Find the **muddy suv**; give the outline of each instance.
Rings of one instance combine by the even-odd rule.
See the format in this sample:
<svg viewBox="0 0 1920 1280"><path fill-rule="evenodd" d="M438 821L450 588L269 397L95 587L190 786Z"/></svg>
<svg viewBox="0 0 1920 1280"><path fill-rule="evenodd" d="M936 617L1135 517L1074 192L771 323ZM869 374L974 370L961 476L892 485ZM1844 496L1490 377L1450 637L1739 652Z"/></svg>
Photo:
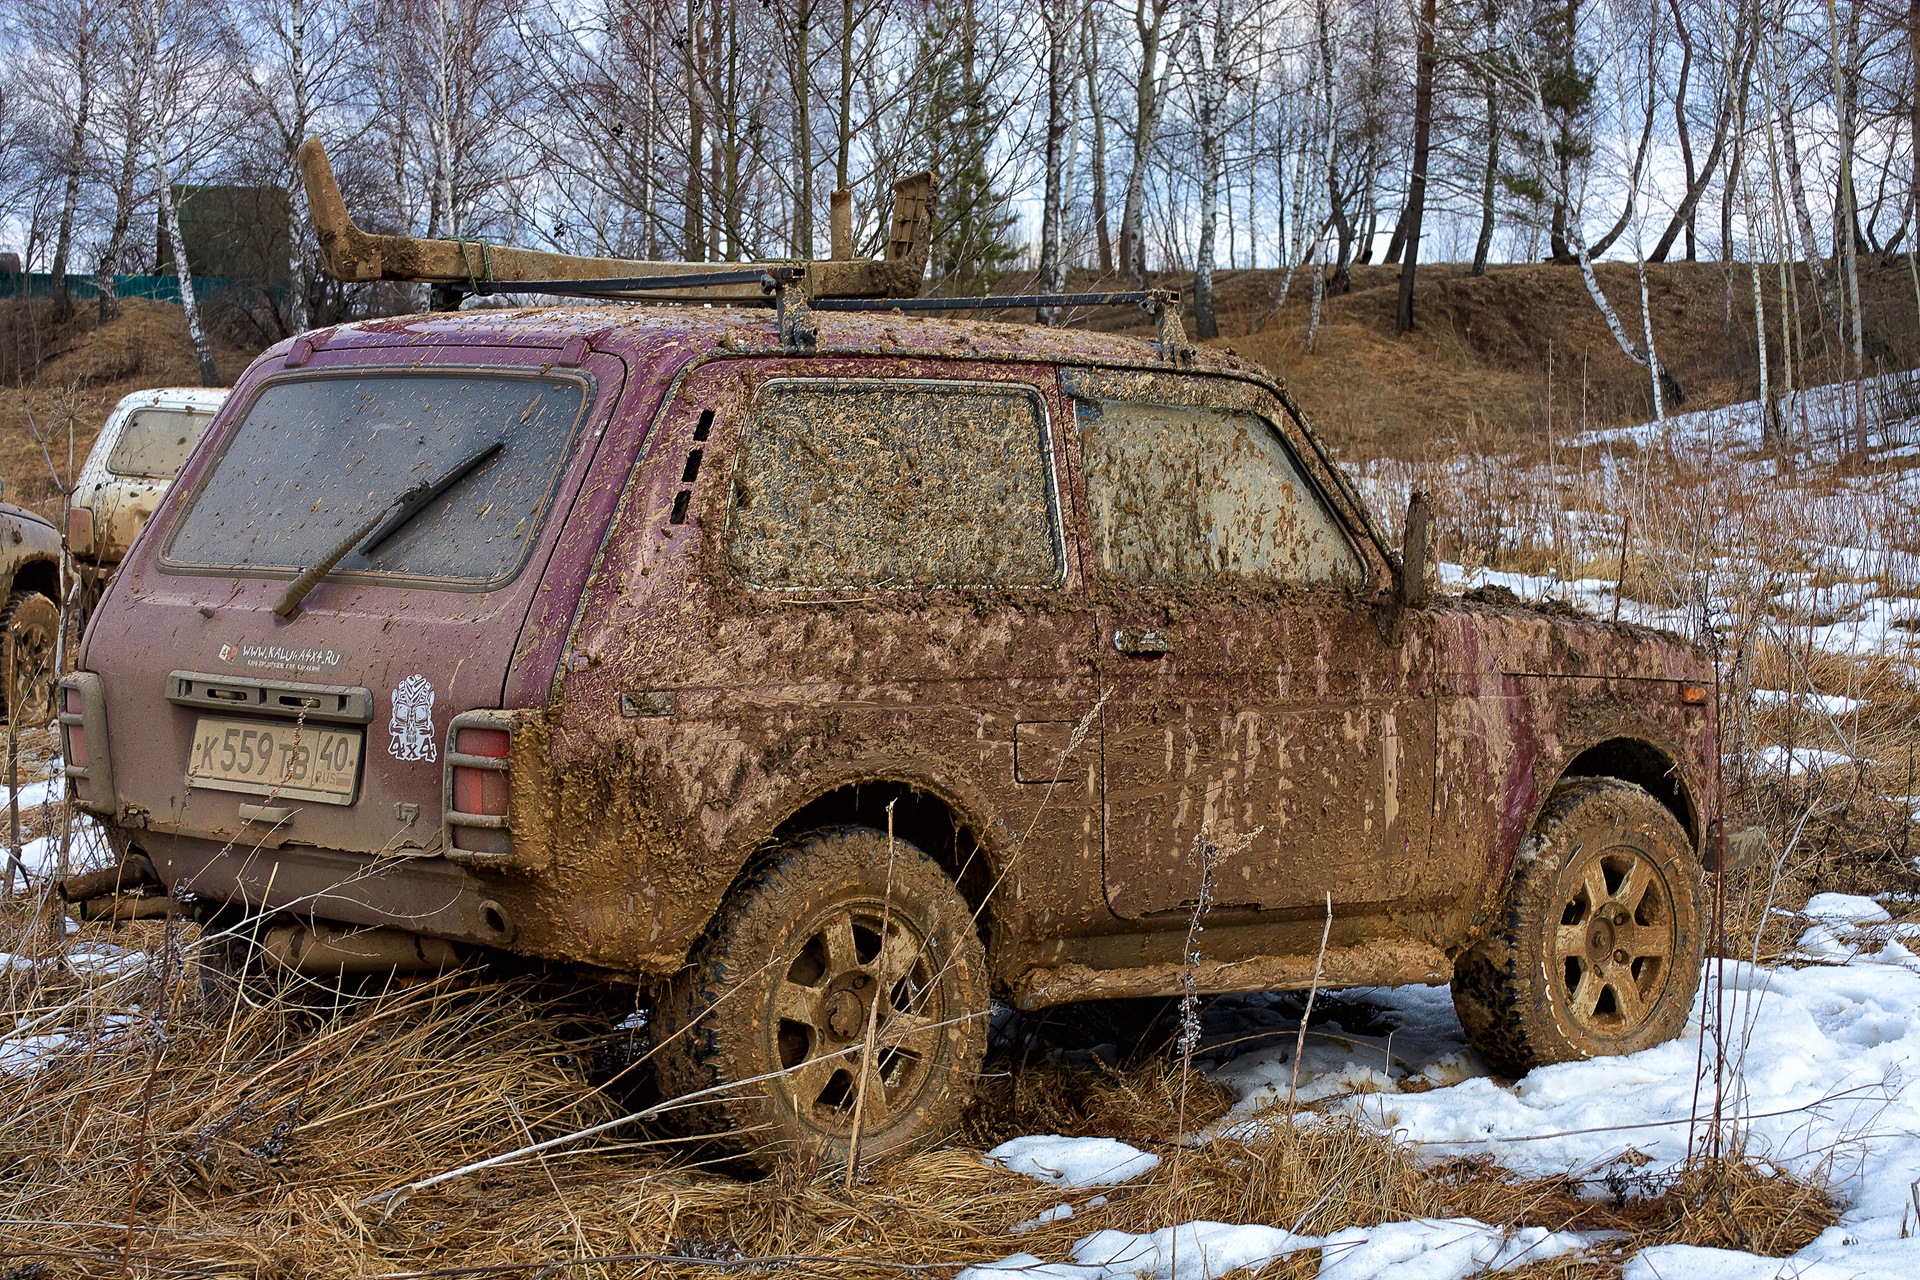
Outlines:
<svg viewBox="0 0 1920 1280"><path fill-rule="evenodd" d="M715 1127L843 1158L859 1129L874 1153L939 1132L967 1100L996 998L1025 1009L1111 996L1306 988L1318 969L1323 985L1451 983L1465 1027L1497 1070L1647 1047L1681 1030L1697 983L1715 748L1711 669L1700 651L1666 634L1503 604L1426 596L1423 507L1415 503L1406 558L1396 556L1278 384L1230 355L1014 325L827 314L799 346L761 311L565 308L407 317L329 329L271 349L249 368L105 595L62 696L71 784L125 851L204 917L263 912L268 949L296 968L406 967L488 948L593 967L649 987L655 1060L669 1092L704 1094Z"/></svg>
<svg viewBox="0 0 1920 1280"><path fill-rule="evenodd" d="M60 620L58 601L61 597L61 538L53 523L27 509L0 501L0 712L24 725L45 723L53 714L53 693Z"/></svg>
<svg viewBox="0 0 1920 1280"><path fill-rule="evenodd" d="M87 575L90 590L95 592L124 556L228 394L225 388L193 388L146 389L123 397L108 418L87 457L74 490L67 517L68 545L78 568Z"/></svg>

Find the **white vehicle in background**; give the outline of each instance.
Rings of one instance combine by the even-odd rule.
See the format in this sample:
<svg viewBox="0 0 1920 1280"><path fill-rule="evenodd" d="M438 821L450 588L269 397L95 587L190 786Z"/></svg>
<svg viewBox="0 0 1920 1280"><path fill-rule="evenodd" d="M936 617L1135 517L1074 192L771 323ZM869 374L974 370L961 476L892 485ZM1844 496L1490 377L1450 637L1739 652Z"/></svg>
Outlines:
<svg viewBox="0 0 1920 1280"><path fill-rule="evenodd" d="M85 462L74 491L68 517L67 542L77 570L95 592L122 559L229 393L226 388L161 388L131 393L122 399L107 420Z"/></svg>

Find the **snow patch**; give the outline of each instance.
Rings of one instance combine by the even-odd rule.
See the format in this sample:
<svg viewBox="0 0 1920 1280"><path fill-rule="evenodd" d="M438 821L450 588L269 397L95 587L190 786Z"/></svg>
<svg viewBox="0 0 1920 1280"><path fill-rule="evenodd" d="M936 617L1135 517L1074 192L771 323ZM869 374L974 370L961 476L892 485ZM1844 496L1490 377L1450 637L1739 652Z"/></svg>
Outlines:
<svg viewBox="0 0 1920 1280"><path fill-rule="evenodd" d="M1162 1158L1115 1139L1094 1137L1069 1138L1056 1135L1031 1135L1006 1141L985 1154L985 1161L1065 1188L1116 1186L1150 1171L1160 1164Z"/></svg>

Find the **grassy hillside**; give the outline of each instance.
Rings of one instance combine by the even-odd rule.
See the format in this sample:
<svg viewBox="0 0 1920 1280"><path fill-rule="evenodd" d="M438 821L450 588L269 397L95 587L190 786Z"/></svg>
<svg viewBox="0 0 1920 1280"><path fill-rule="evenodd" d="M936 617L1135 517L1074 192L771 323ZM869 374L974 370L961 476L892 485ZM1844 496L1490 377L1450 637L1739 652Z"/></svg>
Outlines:
<svg viewBox="0 0 1920 1280"><path fill-rule="evenodd" d="M46 303L36 302L30 311L16 302L0 305L0 476L6 479L6 499L53 514L59 510L59 492L32 428L37 427L56 469L65 477L78 467L113 406L127 393L160 386L200 386L198 367L180 307L172 304L129 298L115 319L100 326L91 307L85 305L66 324L51 324ZM256 349L216 342L216 369L226 383L239 375L256 353Z"/></svg>
<svg viewBox="0 0 1920 1280"><path fill-rule="evenodd" d="M1323 434L1349 456L1432 457L1543 438L1550 411L1556 431L1628 424L1653 415L1649 379L1617 347L1573 267L1543 265L1498 267L1477 278L1458 265L1439 264L1420 270L1414 333L1393 333L1398 268L1355 267L1351 292L1326 298L1316 349L1305 350L1311 279L1296 278L1284 311L1269 318L1280 275L1271 271L1226 271L1216 277L1222 343L1283 377ZM70 436L75 459L82 458L114 402L130 391L165 385L198 385L198 371L178 306L130 299L117 319L100 327L86 308L64 327L47 325L44 308L0 307L0 470L12 499L52 510L58 493L27 424L32 415L63 474ZM1744 268L1684 262L1647 268L1655 344L1684 392L1684 409L1716 407L1753 397L1757 385L1751 276ZM1910 267L1904 261L1865 270L1869 364L1886 371L1920 365L1920 308ZM1821 338L1821 290L1804 270L1791 284L1801 313L1803 385L1831 381L1845 372ZM1638 283L1632 267L1611 263L1598 269L1603 286L1636 341L1642 331ZM1761 279L1775 346L1769 356L1776 388L1783 365L1777 343L1780 273L1770 268ZM1148 332L1140 313L1124 309L1082 314L1075 324ZM222 342L215 355L222 379L236 378L258 349ZM1070 281L1073 289L1129 287L1127 281L1085 274ZM1168 273L1158 283L1186 289L1191 279ZM1001 288L1021 291L1029 282L1010 278Z"/></svg>
<svg viewBox="0 0 1920 1280"><path fill-rule="evenodd" d="M1354 268L1352 292L1326 298L1315 351L1305 351L1311 291L1309 277L1296 278L1282 314L1266 320L1280 278L1271 271L1224 272L1217 277L1222 342L1286 379L1302 406L1329 440L1353 453L1415 455L1544 434L1549 402L1556 430L1622 425L1653 416L1649 376L1620 352L1574 267L1541 264L1493 268L1480 278L1451 263L1421 268L1416 293L1417 329L1404 337L1393 332L1399 269L1375 266ZM1720 407L1758 394L1751 273L1712 262L1648 266L1649 309L1656 347L1684 393L1684 409ZM1920 365L1920 308L1907 262L1863 270L1868 368L1890 371ZM1806 386L1846 376L1820 336L1820 289L1803 270L1788 290L1798 295ZM1638 282L1632 265L1606 264L1597 269L1603 289L1636 343L1643 332ZM1769 359L1776 390L1782 367L1778 345L1780 272L1770 267L1761 273L1771 344ZM1168 275L1163 283L1185 288L1188 278Z"/></svg>

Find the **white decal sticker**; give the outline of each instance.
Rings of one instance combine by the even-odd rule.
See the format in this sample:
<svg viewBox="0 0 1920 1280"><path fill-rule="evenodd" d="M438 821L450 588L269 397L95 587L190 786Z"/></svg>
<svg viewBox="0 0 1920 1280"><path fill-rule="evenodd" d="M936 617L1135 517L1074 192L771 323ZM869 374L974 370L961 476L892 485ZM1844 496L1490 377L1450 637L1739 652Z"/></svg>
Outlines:
<svg viewBox="0 0 1920 1280"><path fill-rule="evenodd" d="M220 645L217 651L218 659L223 663L275 671L304 673L327 671L341 666L342 655L334 650L313 648L297 649L278 645L228 642Z"/></svg>
<svg viewBox="0 0 1920 1280"><path fill-rule="evenodd" d="M437 758L437 748L432 720L432 711L435 695L432 686L424 676L415 674L406 678L393 690L390 729L390 753L396 760L434 762Z"/></svg>

